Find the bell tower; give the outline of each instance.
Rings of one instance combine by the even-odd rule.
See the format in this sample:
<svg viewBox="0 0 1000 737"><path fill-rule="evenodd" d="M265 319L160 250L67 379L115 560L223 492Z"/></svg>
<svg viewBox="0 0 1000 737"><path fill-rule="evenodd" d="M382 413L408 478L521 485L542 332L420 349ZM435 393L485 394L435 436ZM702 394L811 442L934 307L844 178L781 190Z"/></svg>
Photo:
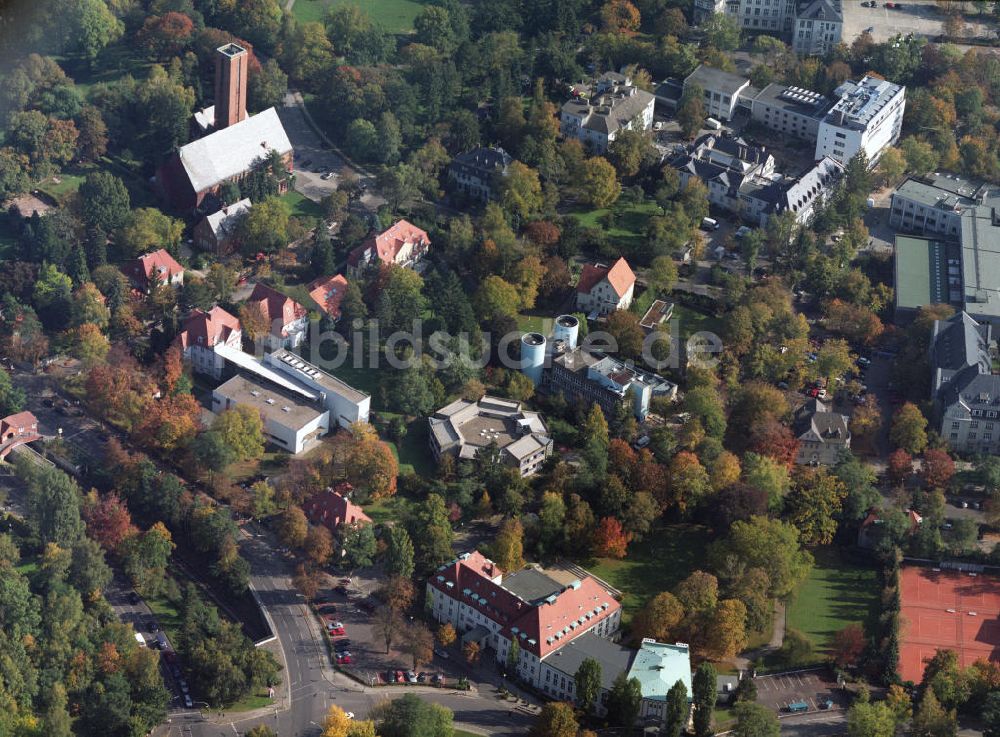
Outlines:
<svg viewBox="0 0 1000 737"><path fill-rule="evenodd" d="M229 43L217 49L215 83L215 129L220 130L246 119L246 93L248 78L248 53L246 49L234 43Z"/></svg>

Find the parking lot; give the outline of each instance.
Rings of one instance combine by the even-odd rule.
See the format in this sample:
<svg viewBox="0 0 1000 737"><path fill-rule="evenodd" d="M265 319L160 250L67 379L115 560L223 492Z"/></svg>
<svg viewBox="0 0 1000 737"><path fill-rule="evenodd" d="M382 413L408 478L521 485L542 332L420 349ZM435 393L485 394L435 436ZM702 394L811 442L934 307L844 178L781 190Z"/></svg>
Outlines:
<svg viewBox="0 0 1000 737"><path fill-rule="evenodd" d="M849 701L846 696L837 686L836 680L825 668L816 670L801 671L775 675L759 676L754 679L757 689L757 701L782 714L788 714L789 704L800 702L808 703L808 712L821 712L821 706L827 700L833 701L833 709L845 707Z"/></svg>
<svg viewBox="0 0 1000 737"><path fill-rule="evenodd" d="M884 8L884 0L877 0L879 6L874 8L861 6L861 0L844 0L843 5L844 24L843 31L843 39L848 45L866 29L872 28L873 41L882 42L897 34L912 34L935 38L942 33L942 18L934 0L900 0L901 8ZM989 28L983 24L973 21L971 16L967 16L966 20L969 36L989 35Z"/></svg>

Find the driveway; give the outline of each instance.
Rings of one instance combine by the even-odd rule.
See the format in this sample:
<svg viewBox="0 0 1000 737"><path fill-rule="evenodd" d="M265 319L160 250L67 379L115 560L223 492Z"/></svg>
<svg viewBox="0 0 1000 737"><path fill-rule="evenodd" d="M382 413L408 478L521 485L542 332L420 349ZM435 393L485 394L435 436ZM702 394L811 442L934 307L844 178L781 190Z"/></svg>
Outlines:
<svg viewBox="0 0 1000 737"><path fill-rule="evenodd" d="M367 210L374 211L385 201L373 193L373 178L356 170L339 154L326 144L307 119L301 95L290 90L285 97L284 106L279 109L279 117L295 150L294 165L296 177L295 190L314 201L319 201L338 188L338 184L347 176L368 184L368 191L359 201ZM321 177L332 172L332 177L325 179Z"/></svg>

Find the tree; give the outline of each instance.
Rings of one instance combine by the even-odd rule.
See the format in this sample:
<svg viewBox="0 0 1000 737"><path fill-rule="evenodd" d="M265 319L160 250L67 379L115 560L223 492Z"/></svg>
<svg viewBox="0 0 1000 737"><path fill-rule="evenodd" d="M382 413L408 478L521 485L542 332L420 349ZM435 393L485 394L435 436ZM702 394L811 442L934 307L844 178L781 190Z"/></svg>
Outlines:
<svg viewBox="0 0 1000 737"><path fill-rule="evenodd" d="M77 358L87 367L104 360L110 349L110 344L106 337L102 334L99 327L91 323L84 323L76 328L73 334L73 355Z"/></svg>
<svg viewBox="0 0 1000 737"><path fill-rule="evenodd" d="M75 482L58 468L34 466L33 462L21 456L15 462L17 474L27 485L29 490L27 510L29 524L44 546L52 541L68 547L82 535L83 525L80 514L80 492Z"/></svg>
<svg viewBox="0 0 1000 737"><path fill-rule="evenodd" d="M1000 691L995 691L987 695L983 705L981 717L984 725L984 733L985 737L1000 737Z"/></svg>
<svg viewBox="0 0 1000 737"><path fill-rule="evenodd" d="M834 634L833 643L833 658L838 668L845 669L857 664L864 651L866 644L866 638L862 626L856 623L852 623L839 630Z"/></svg>
<svg viewBox="0 0 1000 737"><path fill-rule="evenodd" d="M303 551L308 559L318 566L323 566L329 561L333 554L333 537L329 530L323 525L310 526L303 544Z"/></svg>
<svg viewBox="0 0 1000 737"><path fill-rule="evenodd" d="M652 262L646 274L646 280L649 288L653 290L659 295L664 295L670 292L676 283L678 278L678 274L676 265L673 259L669 256L657 256Z"/></svg>
<svg viewBox="0 0 1000 737"><path fill-rule="evenodd" d="M430 662L433 658L434 638L427 626L419 622L413 622L406 627L403 649L411 657L413 670L417 670L421 666Z"/></svg>
<svg viewBox="0 0 1000 737"><path fill-rule="evenodd" d="M678 679L669 690L666 697L666 709L664 719L664 737L680 737L682 731L686 728L690 711L687 688L682 680Z"/></svg>
<svg viewBox="0 0 1000 737"><path fill-rule="evenodd" d="M897 486L901 486L905 484L907 480L911 478L913 474L913 460L912 455L900 447L889 456L887 468L887 474L891 483Z"/></svg>
<svg viewBox="0 0 1000 737"><path fill-rule="evenodd" d="M890 147L883 152L878 164L878 172L884 184L891 186L901 179L905 173L907 168L907 161L904 152L898 148Z"/></svg>
<svg viewBox="0 0 1000 737"><path fill-rule="evenodd" d="M72 720L67 709L67 697L66 690L62 683L55 683L52 688L47 707L42 718L42 724L46 737L72 737Z"/></svg>
<svg viewBox="0 0 1000 737"><path fill-rule="evenodd" d="M278 737L277 733L267 725L263 724L258 724L246 732L245 737ZM327 737L324 732L323 737ZM330 707L334 709L338 707Z"/></svg>
<svg viewBox="0 0 1000 737"><path fill-rule="evenodd" d="M117 494L113 492L103 497L99 497L96 491L92 490L84 500L83 513L89 536L96 541L107 551L114 552L130 536L137 532L132 524L131 516L126 505Z"/></svg>
<svg viewBox="0 0 1000 737"><path fill-rule="evenodd" d="M613 204L618 198L621 192L621 186L617 179L615 169L605 158L598 156L587 159L583 164L577 184L581 198L595 208L606 208Z"/></svg>
<svg viewBox="0 0 1000 737"><path fill-rule="evenodd" d="M442 53L447 54L454 50L456 40L454 35L448 10L444 7L434 6L425 6L414 20L413 24L416 35L417 42L436 49Z"/></svg>
<svg viewBox="0 0 1000 737"><path fill-rule="evenodd" d="M244 255L253 255L259 252L272 253L287 245L289 241L290 210L285 202L277 197L271 196L260 202L255 202L253 207L241 218L236 227L236 238L241 243Z"/></svg>
<svg viewBox="0 0 1000 737"><path fill-rule="evenodd" d="M291 548L299 548L305 543L309 530L308 521L304 512L299 507L291 506L283 512L279 521L278 532L283 544Z"/></svg>
<svg viewBox="0 0 1000 737"><path fill-rule="evenodd" d="M111 232L125 225L130 215L131 203L129 193L121 179L105 171L90 172L79 188L84 220L90 226L100 227L104 232Z"/></svg>
<svg viewBox="0 0 1000 737"><path fill-rule="evenodd" d="M921 465L921 474L925 483L928 488L945 490L955 472L955 466L953 461L946 451L933 448L925 450Z"/></svg>
<svg viewBox="0 0 1000 737"><path fill-rule="evenodd" d="M518 161L513 161L508 170L507 174L503 179L500 191L500 201L505 210L512 216L524 221L542 209L543 201L541 185L537 171Z"/></svg>
<svg viewBox="0 0 1000 737"><path fill-rule="evenodd" d="M534 737L577 737L579 730L579 725L576 719L572 705L565 702L547 702L542 707L530 734Z"/></svg>
<svg viewBox="0 0 1000 737"><path fill-rule="evenodd" d="M593 546L594 554L600 557L608 557L620 559L625 557L630 537L623 529L621 524L616 518L606 517L601 519L594 533Z"/></svg>
<svg viewBox="0 0 1000 737"><path fill-rule="evenodd" d="M638 612L633 620L632 627L634 639L651 638L661 642L668 642L672 639L676 639L676 628L681 622L684 616L684 608L677 598L670 592L662 592L654 597Z"/></svg>
<svg viewBox="0 0 1000 737"><path fill-rule="evenodd" d="M123 259L133 258L162 247L173 253L177 253L184 228L184 222L166 215L156 208L140 208L133 211L130 219L116 234L114 238L116 247Z"/></svg>
<svg viewBox="0 0 1000 737"><path fill-rule="evenodd" d="M454 731L453 724L453 713L443 706L423 701L413 694L408 694L393 701L376 711L378 734L382 737L451 737Z"/></svg>
<svg viewBox="0 0 1000 737"><path fill-rule="evenodd" d="M137 35L138 42L146 48L151 58L158 60L168 60L173 57L181 55L183 51L193 40L195 28L192 19L183 13L171 11L159 16L153 16L147 17Z"/></svg>
<svg viewBox="0 0 1000 737"><path fill-rule="evenodd" d="M954 712L949 712L944 709L931 688L925 691L911 722L910 733L913 737L953 737L957 732L956 718Z"/></svg>
<svg viewBox="0 0 1000 737"><path fill-rule="evenodd" d="M402 619L397 611L392 606L384 605L375 610L372 618L375 635L381 638L385 644L387 655L397 635L401 633L403 625Z"/></svg>
<svg viewBox="0 0 1000 737"><path fill-rule="evenodd" d="M491 550L493 559L501 569L508 571L515 571L524 567L523 546L524 531L520 521L514 517L504 521L494 540Z"/></svg>
<svg viewBox="0 0 1000 737"><path fill-rule="evenodd" d="M899 408L893 417L890 432L890 440L896 448L901 449L909 453L914 454L922 452L926 446L928 441L926 430L927 420L914 404L908 402Z"/></svg>
<svg viewBox="0 0 1000 737"><path fill-rule="evenodd" d="M410 536L405 528L399 524L389 530L383 564L387 575L408 578L412 578L414 571L414 547Z"/></svg>
<svg viewBox="0 0 1000 737"><path fill-rule="evenodd" d="M687 512L696 508L708 493L711 487L708 473L694 453L687 451L682 451L675 455L669 467L671 493L681 512Z"/></svg>
<svg viewBox="0 0 1000 737"><path fill-rule="evenodd" d="M715 610L718 602L718 581L716 577L703 571L695 571L678 584L674 593L681 607L688 613L697 612L695 613L709 614Z"/></svg>
<svg viewBox="0 0 1000 737"><path fill-rule="evenodd" d="M726 599L719 602L718 606L711 615L707 634L706 651L714 658L720 659L733 657L745 647L747 643L746 623L747 619L747 606L741 601L737 599Z"/></svg>
<svg viewBox="0 0 1000 737"><path fill-rule="evenodd" d="M828 473L824 468L801 468L796 476L792 491L787 500L789 521L798 528L801 540L806 546L829 544L832 540L837 528L836 519L839 515L847 493L844 484L835 476Z"/></svg>
<svg viewBox="0 0 1000 737"><path fill-rule="evenodd" d="M601 688L601 666L599 662L591 658L587 658L581 664L574 675L576 701L585 714L590 713L596 703Z"/></svg>
<svg viewBox="0 0 1000 737"><path fill-rule="evenodd" d="M623 671L616 678L607 696L607 717L610 724L622 728L632 728L639 716L642 699L642 690L641 683L638 678L628 678L627 673Z"/></svg>
<svg viewBox="0 0 1000 737"><path fill-rule="evenodd" d="M774 711L761 704L742 702L735 705L734 712L736 722L733 732L736 737L778 737L780 730L779 723Z"/></svg>
<svg viewBox="0 0 1000 737"><path fill-rule="evenodd" d="M717 686L717 673L715 667L706 662L701 664L695 672L692 681L692 700L694 712L693 717L695 737L708 737L711 733L711 720L716 700Z"/></svg>
<svg viewBox="0 0 1000 737"><path fill-rule="evenodd" d="M26 398L24 390L13 385L10 375L6 370L0 368L0 415L5 417L19 412L23 409Z"/></svg>
<svg viewBox="0 0 1000 737"><path fill-rule="evenodd" d="M452 624L446 622L437 630L437 639L443 647L450 647L457 639L457 634Z"/></svg>
<svg viewBox="0 0 1000 737"><path fill-rule="evenodd" d="M450 559L452 555L453 532L444 500L440 495L432 493L418 506L414 515L412 529L420 531L416 544L417 558L423 570L430 570Z"/></svg>
<svg viewBox="0 0 1000 737"><path fill-rule="evenodd" d="M490 320L500 316L513 316L517 314L521 304L521 295L516 287L499 276L491 275L485 278L476 293L474 300L477 312L481 320Z"/></svg>
<svg viewBox="0 0 1000 737"><path fill-rule="evenodd" d="M921 176L938 168L940 159L939 154L931 144L913 136L909 136L901 141L900 148L905 158L907 171L916 175Z"/></svg>
<svg viewBox="0 0 1000 737"><path fill-rule="evenodd" d="M704 92L700 86L693 84L689 86L685 85L683 93L678 103L677 112L677 119L685 138L692 139L701 128L706 115L704 105Z"/></svg>
<svg viewBox="0 0 1000 737"><path fill-rule="evenodd" d="M767 571L770 579L769 596L773 598L784 598L797 588L807 575L813 563L812 556L799 548L799 534L796 528L789 523L754 515L749 521L738 521L733 524L727 538L711 545L710 556L717 570L721 569L727 556L731 555L744 562L748 568L760 568Z"/></svg>
<svg viewBox="0 0 1000 737"><path fill-rule="evenodd" d="M705 22L703 26L709 45L720 51L732 51L740 46L740 29L737 21L728 15L720 13L714 13L709 20Z"/></svg>
<svg viewBox="0 0 1000 737"><path fill-rule="evenodd" d="M236 460L251 460L260 458L264 450L263 422L260 413L248 406L238 405L219 414L213 422L212 432L217 433L229 448Z"/></svg>
<svg viewBox="0 0 1000 737"><path fill-rule="evenodd" d="M170 533L162 522L158 522L144 532L127 539L121 553L124 563L125 572L136 587L151 595L158 594L161 590L170 556L175 546Z"/></svg>
<svg viewBox="0 0 1000 737"><path fill-rule="evenodd" d="M628 310L616 310L606 318L605 329L612 337L617 348L618 355L625 359L637 359L641 355L646 334L640 323L640 316Z"/></svg>
<svg viewBox="0 0 1000 737"><path fill-rule="evenodd" d="M353 568L360 568L372 565L378 549L378 545L372 525L368 524L354 524L346 527L342 532L342 545L346 562Z"/></svg>
<svg viewBox="0 0 1000 737"><path fill-rule="evenodd" d="M608 146L607 157L614 166L620 177L625 178L635 177L647 165L658 161L655 151L647 134L641 131L625 129L618 134L614 141Z"/></svg>
<svg viewBox="0 0 1000 737"><path fill-rule="evenodd" d="M480 652L481 649L478 643L471 640L463 644L462 650L464 658L469 665L475 665L478 661L481 653Z"/></svg>
<svg viewBox="0 0 1000 737"><path fill-rule="evenodd" d="M601 19L603 29L614 33L633 33L639 30L641 19L639 10L629 0L608 0L601 9Z"/></svg>
<svg viewBox="0 0 1000 737"><path fill-rule="evenodd" d="M124 31L124 24L114 16L104 0L71 0L61 11L67 34L67 39L71 48L81 53L91 64L103 49L120 38Z"/></svg>
<svg viewBox="0 0 1000 737"><path fill-rule="evenodd" d="M836 340L827 340L818 351L814 367L817 375L826 379L828 386L833 386L835 379L852 371L853 363L850 353L850 347L848 343L840 338Z"/></svg>

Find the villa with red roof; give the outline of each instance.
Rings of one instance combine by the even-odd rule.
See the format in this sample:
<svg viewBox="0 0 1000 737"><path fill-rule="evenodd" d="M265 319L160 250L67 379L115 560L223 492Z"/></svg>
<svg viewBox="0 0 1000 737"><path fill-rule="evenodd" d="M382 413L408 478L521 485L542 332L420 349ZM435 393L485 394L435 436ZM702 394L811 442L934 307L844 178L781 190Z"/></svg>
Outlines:
<svg viewBox="0 0 1000 737"><path fill-rule="evenodd" d="M617 310L627 309L632 302L636 277L625 258L620 258L610 267L600 264L588 264L584 265L577 287L576 303L577 309L586 314L596 317L606 315Z"/></svg>
<svg viewBox="0 0 1000 737"><path fill-rule="evenodd" d="M227 312L219 306L215 306L209 311L196 310L185 322L182 331L178 337L184 360L190 362L193 370L220 379L226 360L216 352L216 346L225 345L240 350L242 342L242 334L240 320Z"/></svg>
<svg viewBox="0 0 1000 737"><path fill-rule="evenodd" d="M123 273L128 277L134 288L147 295L156 287L163 285L182 286L184 269L165 249L160 249L127 262L122 268Z"/></svg>
<svg viewBox="0 0 1000 737"><path fill-rule="evenodd" d="M313 281L308 287L310 296L327 316L334 321L340 319L340 305L346 292L348 284L347 279L341 274L333 276L321 277Z"/></svg>
<svg viewBox="0 0 1000 737"><path fill-rule="evenodd" d="M349 254L347 261L349 277L357 278L370 266L377 263L412 268L428 251L430 243L427 233L405 220L400 220L388 229L379 234L371 236Z"/></svg>
<svg viewBox="0 0 1000 737"><path fill-rule="evenodd" d="M352 484L344 482L333 488L328 488L324 491L316 494L305 504L304 509L312 523L325 525L331 532L336 532L342 525L353 526L371 524L372 520L366 515L361 507L350 500L350 494L353 490Z"/></svg>
<svg viewBox="0 0 1000 737"><path fill-rule="evenodd" d="M578 572L529 566L507 574L479 552L466 553L439 568L428 580L427 591L432 614L438 622L450 622L461 635L463 642L474 641L491 650L498 662L505 663L514 640L518 643L520 653L516 669L522 679L543 690L546 673L550 680L553 670L546 665L561 648L588 632L608 640L620 629L621 607L614 592L591 576L577 577Z"/></svg>
<svg viewBox="0 0 1000 737"><path fill-rule="evenodd" d="M286 295L258 282L247 301L247 304L256 304L270 327L266 340L267 345L273 350L284 348L297 348L303 341L308 325L307 311L302 305Z"/></svg>
<svg viewBox="0 0 1000 737"><path fill-rule="evenodd" d="M38 429L38 421L32 413L27 411L23 411L0 419L0 460L5 459L12 449L18 446L41 438Z"/></svg>

